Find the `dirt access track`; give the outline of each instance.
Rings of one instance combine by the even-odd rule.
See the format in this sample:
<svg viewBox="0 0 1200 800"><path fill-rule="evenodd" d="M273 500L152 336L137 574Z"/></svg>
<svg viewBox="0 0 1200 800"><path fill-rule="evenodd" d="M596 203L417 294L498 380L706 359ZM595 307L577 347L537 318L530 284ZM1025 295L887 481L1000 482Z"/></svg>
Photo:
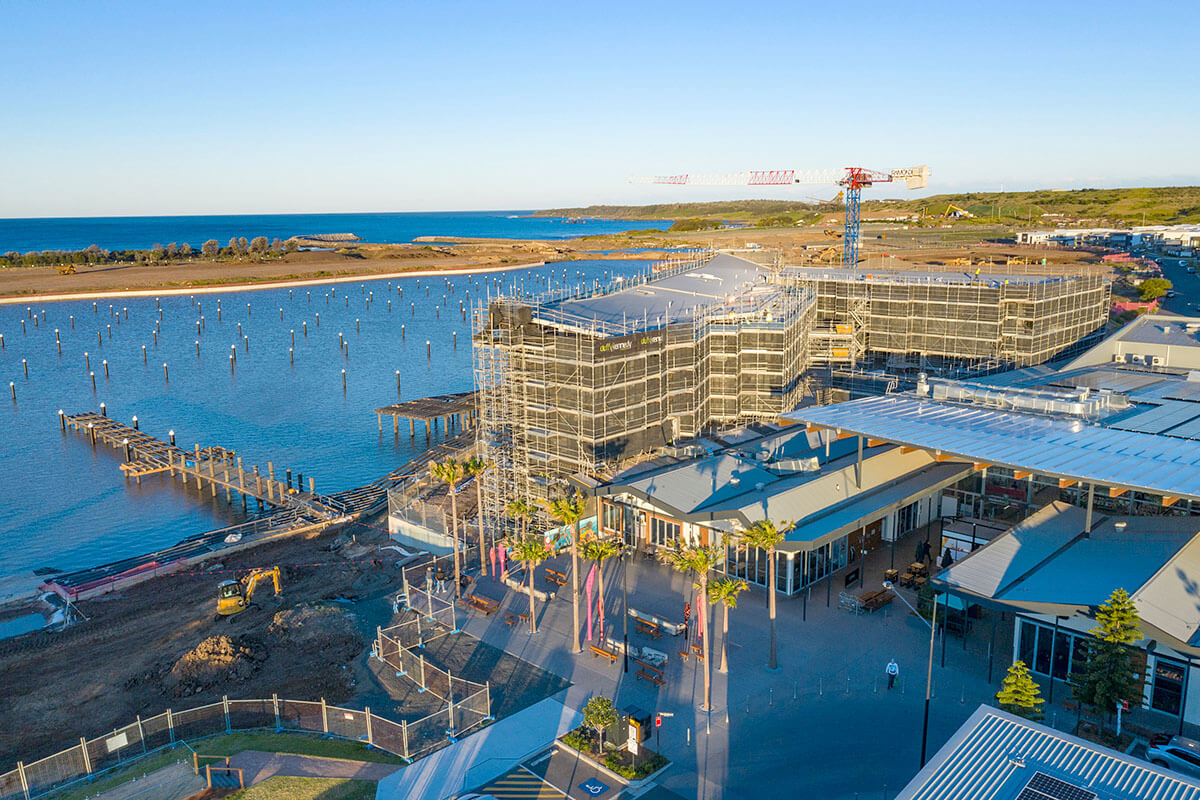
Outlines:
<svg viewBox="0 0 1200 800"><path fill-rule="evenodd" d="M274 541L201 567L207 571L168 575L78 605L88 620L59 633L38 632L0 642L0 767L6 770L18 760L31 761L143 716L219 701L223 695L238 698L280 697L350 703L360 690L375 691L374 680L363 663L377 624L386 624L392 615L391 598L402 582L395 551L377 549L388 540L386 534L357 524L342 532ZM215 618L217 582L237 577L249 568L280 565L284 592L276 603L269 582L259 586L250 609L229 618Z"/></svg>

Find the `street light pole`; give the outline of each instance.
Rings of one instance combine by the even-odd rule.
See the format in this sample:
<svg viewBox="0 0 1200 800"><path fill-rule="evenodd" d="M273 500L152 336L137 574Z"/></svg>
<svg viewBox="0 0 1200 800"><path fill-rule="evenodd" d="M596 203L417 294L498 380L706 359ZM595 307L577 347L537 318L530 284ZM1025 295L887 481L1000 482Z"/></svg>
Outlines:
<svg viewBox="0 0 1200 800"><path fill-rule="evenodd" d="M932 672L934 644L937 620L937 595L935 592L932 610L932 617L929 656L927 671L927 682L924 706L924 713L920 765L922 769L926 763L929 719L931 695Z"/></svg>
<svg viewBox="0 0 1200 800"><path fill-rule="evenodd" d="M622 568L622 595L623 605L622 609L623 637L623 670L626 675L629 671L628 617L627 594L627 563L629 548L627 544L622 550L621 556Z"/></svg>
<svg viewBox="0 0 1200 800"><path fill-rule="evenodd" d="M932 622L925 620L915 608L898 592L894 594L924 622L929 625L931 633L930 638L926 690L925 694L920 765L923 769L927 760L927 750L929 717L931 697L932 675L937 618L937 593L934 594L932 608ZM886 581L882 584L886 590L894 590L894 584L890 581Z"/></svg>

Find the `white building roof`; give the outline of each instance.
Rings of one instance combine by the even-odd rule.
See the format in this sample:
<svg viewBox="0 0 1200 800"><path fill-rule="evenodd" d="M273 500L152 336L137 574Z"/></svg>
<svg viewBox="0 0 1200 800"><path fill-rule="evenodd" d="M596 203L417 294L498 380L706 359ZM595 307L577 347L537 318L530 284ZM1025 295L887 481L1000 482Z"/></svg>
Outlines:
<svg viewBox="0 0 1200 800"><path fill-rule="evenodd" d="M1168 496L1200 500L1200 449L1193 440L1110 428L1086 419L1006 411L932 400L907 393L860 399L828 406L805 408L782 415L788 419L917 448L983 464L997 465L1044 475Z"/></svg>
<svg viewBox="0 0 1200 800"><path fill-rule="evenodd" d="M1200 782L1104 747L983 705L969 718L894 800L1015 800L1028 785L1060 788L1063 782L1076 789L1076 794L1049 794L1068 800L1200 800Z"/></svg>

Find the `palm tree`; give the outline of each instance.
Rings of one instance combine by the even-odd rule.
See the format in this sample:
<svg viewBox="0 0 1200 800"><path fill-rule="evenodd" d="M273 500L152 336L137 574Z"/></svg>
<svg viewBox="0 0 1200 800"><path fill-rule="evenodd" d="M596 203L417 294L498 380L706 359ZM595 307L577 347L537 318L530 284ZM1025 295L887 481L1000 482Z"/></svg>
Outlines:
<svg viewBox="0 0 1200 800"><path fill-rule="evenodd" d="M550 556L550 551L543 538L539 535L528 536L523 534L510 544L515 559L525 564L528 576L529 611L530 633L536 633L534 582L535 567Z"/></svg>
<svg viewBox="0 0 1200 800"><path fill-rule="evenodd" d="M456 485L464 479L464 467L462 463L452 457L439 461L435 461L430 464L430 472L433 478L447 485L451 503L451 527L453 547L453 559L456 597L461 597L461 572L457 522Z"/></svg>
<svg viewBox="0 0 1200 800"><path fill-rule="evenodd" d="M572 526L573 530L571 539L573 634L572 653L582 652L580 637L580 621L578 600L579 594L579 564L578 557L579 521L582 517L585 509L584 499L578 491L570 495L545 502L544 505L550 517L564 527Z"/></svg>
<svg viewBox="0 0 1200 800"><path fill-rule="evenodd" d="M726 642L728 633L729 617L729 609L736 608L738 594L748 588L747 581L728 577L724 577L715 581L710 588L709 603L714 605L719 602L723 605L722 636L722 645L719 672L727 674L727 649Z"/></svg>
<svg viewBox="0 0 1200 800"><path fill-rule="evenodd" d="M476 455L465 461L463 465L466 476L474 478L476 487L479 546L479 551L481 570L481 575L487 575L483 504L483 492L482 485L484 472L493 466L493 464Z"/></svg>
<svg viewBox="0 0 1200 800"><path fill-rule="evenodd" d="M603 562L607 559L619 554L620 546L615 538L608 538L602 539L596 538L583 543L583 557L593 560L597 566L599 597L599 626L602 633L605 629L605 620Z"/></svg>
<svg viewBox="0 0 1200 800"><path fill-rule="evenodd" d="M723 553L723 548L712 546L684 546L676 539L670 550L666 551L666 560L678 571L695 575L695 586L700 594L697 605L697 611L700 617L700 636L703 648L702 663L704 690L703 710L711 711L710 673L708 668L709 658L709 637L707 629L708 607L708 573L717 566Z"/></svg>
<svg viewBox="0 0 1200 800"><path fill-rule="evenodd" d="M778 670L775 626L776 610L776 569L775 548L783 540L784 536L780 529L786 529L790 523L783 523L778 527L769 520L759 520L743 531L742 538L747 545L766 551L768 560L768 575L767 586L770 624L769 629L769 651L768 670Z"/></svg>
<svg viewBox="0 0 1200 800"><path fill-rule="evenodd" d="M515 498L506 503L505 512L511 517L519 519L521 523L520 537L523 539L527 533L529 520L532 519L536 512L535 507L523 499Z"/></svg>

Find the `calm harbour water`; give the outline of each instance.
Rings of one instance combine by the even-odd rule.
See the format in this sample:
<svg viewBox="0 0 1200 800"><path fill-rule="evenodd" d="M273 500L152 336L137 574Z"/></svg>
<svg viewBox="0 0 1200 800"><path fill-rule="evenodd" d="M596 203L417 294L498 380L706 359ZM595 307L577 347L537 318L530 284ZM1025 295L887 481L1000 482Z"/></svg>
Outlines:
<svg viewBox="0 0 1200 800"><path fill-rule="evenodd" d="M106 249L151 248L154 244L187 243L198 249L206 239L215 239L224 246L230 238L263 236L282 239L301 234L355 233L364 241L378 243L406 243L419 236L444 236L555 239L622 232L633 229L667 229L671 221L591 220L569 223L561 218L529 217L530 211L506 211L472 212L332 214L209 215L203 216L0 219L0 251L78 250L94 244Z"/></svg>
<svg viewBox="0 0 1200 800"><path fill-rule="evenodd" d="M510 272L367 281L300 287L161 297L162 326L155 346L156 297L0 305L0 384L14 383L18 399L0 399L0 423L4 431L0 462L0 597L32 588L38 582L31 570L47 566L65 570L89 566L175 543L183 537L242 520L241 508L182 488L163 475L127 482L118 467L122 455L101 446L93 450L84 436L60 431L56 412L96 410L103 401L111 417L127 423L136 415L143 431L164 439L172 428L181 447L220 445L236 450L248 466L273 461L278 475L287 467L315 478L318 491L335 491L365 484L407 461L427 445L422 434L411 440L406 423L395 437L388 419L380 435L373 409L396 401L396 370L400 371L402 400L470 389L473 383L470 343L470 305L496 289L523 280L526 290L565 280L571 284L644 269L645 261L578 261ZM295 364L289 363L290 332L295 331ZM85 364L85 351L97 380L95 392ZM339 332L349 341L348 357L339 348ZM237 347L236 367L229 369L230 346ZM55 345L56 328L63 343L60 356ZM459 299L468 307L465 322L459 311ZM164 382L162 363L169 364L169 383ZM426 359L425 340L431 341L432 358ZM347 389L342 391L341 369L346 369ZM250 340L248 353L238 330Z"/></svg>

